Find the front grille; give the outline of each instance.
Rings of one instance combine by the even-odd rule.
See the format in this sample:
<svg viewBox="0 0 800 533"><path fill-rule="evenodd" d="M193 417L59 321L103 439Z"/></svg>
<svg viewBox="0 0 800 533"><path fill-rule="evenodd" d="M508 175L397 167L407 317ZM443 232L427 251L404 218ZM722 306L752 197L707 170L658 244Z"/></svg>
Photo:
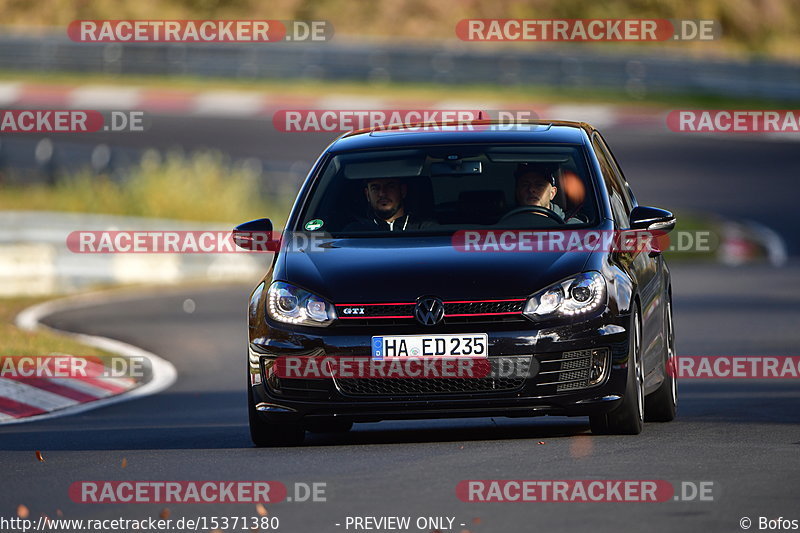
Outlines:
<svg viewBox="0 0 800 533"><path fill-rule="evenodd" d="M506 300L444 301L444 324L450 324L458 323L491 322L521 320L525 299L512 299ZM361 326L370 325L412 324L417 323L414 315L415 303L384 303L379 304L335 304L340 325L356 325Z"/></svg>
<svg viewBox="0 0 800 533"><path fill-rule="evenodd" d="M381 378L364 378L336 379L337 386L343 394L357 396L396 396L419 395L456 394L491 392L505 392L517 390L523 386L525 378L439 378L413 379Z"/></svg>
<svg viewBox="0 0 800 533"><path fill-rule="evenodd" d="M568 370L581 369L586 367L586 359L574 359L572 360L568 360L561 362L560 369L563 371Z"/></svg>
<svg viewBox="0 0 800 533"><path fill-rule="evenodd" d="M487 315L471 315L451 317L445 316L444 323L445 325L466 323L486 323L509 322L518 322L524 320L523 316L517 312L513 314Z"/></svg>
<svg viewBox="0 0 800 533"><path fill-rule="evenodd" d="M487 301L453 302L444 302L445 312L445 316L484 314L501 314L521 313L524 305L524 300L511 300L509 301Z"/></svg>
<svg viewBox="0 0 800 533"><path fill-rule="evenodd" d="M337 315L344 322L362 322L366 320L377 319L385 319L400 318L413 319L415 303L402 303L388 304L336 304Z"/></svg>
<svg viewBox="0 0 800 533"><path fill-rule="evenodd" d="M464 378L334 378L335 385L342 394L349 396L404 396L462 394L504 392L512 392L520 389L524 386L527 375L508 375L507 367L501 367L500 359L507 361L512 357L490 358L491 376L497 377ZM530 361L530 356L522 356L528 358L527 362L516 367L527 369Z"/></svg>

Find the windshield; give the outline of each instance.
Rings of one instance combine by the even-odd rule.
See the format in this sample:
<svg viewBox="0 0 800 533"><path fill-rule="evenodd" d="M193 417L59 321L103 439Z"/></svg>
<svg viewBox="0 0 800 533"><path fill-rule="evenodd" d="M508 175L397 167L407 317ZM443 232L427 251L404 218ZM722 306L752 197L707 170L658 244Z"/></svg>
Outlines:
<svg viewBox="0 0 800 533"><path fill-rule="evenodd" d="M322 231L337 236L345 235L453 232L466 229L533 229L597 224L597 203L581 145L545 145L477 146L473 145L441 146L343 153L330 158L322 170L298 223L297 230Z"/></svg>

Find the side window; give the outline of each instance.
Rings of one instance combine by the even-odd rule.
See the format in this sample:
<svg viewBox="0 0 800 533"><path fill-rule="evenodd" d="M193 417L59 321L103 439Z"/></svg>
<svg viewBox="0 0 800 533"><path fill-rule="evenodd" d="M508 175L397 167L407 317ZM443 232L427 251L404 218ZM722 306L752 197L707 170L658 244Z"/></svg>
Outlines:
<svg viewBox="0 0 800 533"><path fill-rule="evenodd" d="M629 211L638 204L619 165L610 149L605 141L599 133L595 133L595 137L601 147L610 165L614 171L614 174L621 185L622 194Z"/></svg>
<svg viewBox="0 0 800 533"><path fill-rule="evenodd" d="M624 192L624 185L617 175L614 169L607 153L602 145L596 135L593 139L593 145L595 153L598 159L605 184L609 194L609 198L613 217L618 229L627 229L629 225L629 220L630 206L626 204Z"/></svg>

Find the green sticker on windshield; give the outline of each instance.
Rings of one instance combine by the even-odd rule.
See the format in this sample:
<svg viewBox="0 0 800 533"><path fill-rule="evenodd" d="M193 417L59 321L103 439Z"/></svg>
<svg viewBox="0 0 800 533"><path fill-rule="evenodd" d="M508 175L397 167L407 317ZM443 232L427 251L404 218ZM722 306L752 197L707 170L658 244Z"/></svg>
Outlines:
<svg viewBox="0 0 800 533"><path fill-rule="evenodd" d="M319 219L315 219L308 221L305 225L305 229L310 231L314 231L320 229L323 225L324 224L323 220Z"/></svg>

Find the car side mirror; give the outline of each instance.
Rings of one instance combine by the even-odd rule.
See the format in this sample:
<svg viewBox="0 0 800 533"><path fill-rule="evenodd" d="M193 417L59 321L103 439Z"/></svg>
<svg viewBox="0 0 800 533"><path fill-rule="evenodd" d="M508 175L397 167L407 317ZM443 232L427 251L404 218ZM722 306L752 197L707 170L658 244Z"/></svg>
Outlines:
<svg viewBox="0 0 800 533"><path fill-rule="evenodd" d="M271 220L266 218L262 218L243 223L237 226L232 231L232 238L235 244L243 249L257 251L272 251L273 245L272 238L273 226Z"/></svg>
<svg viewBox="0 0 800 533"><path fill-rule="evenodd" d="M638 230L643 230L666 233L674 229L676 222L675 216L669 211L654 207L642 206L636 206L631 212L629 219L631 229Z"/></svg>

